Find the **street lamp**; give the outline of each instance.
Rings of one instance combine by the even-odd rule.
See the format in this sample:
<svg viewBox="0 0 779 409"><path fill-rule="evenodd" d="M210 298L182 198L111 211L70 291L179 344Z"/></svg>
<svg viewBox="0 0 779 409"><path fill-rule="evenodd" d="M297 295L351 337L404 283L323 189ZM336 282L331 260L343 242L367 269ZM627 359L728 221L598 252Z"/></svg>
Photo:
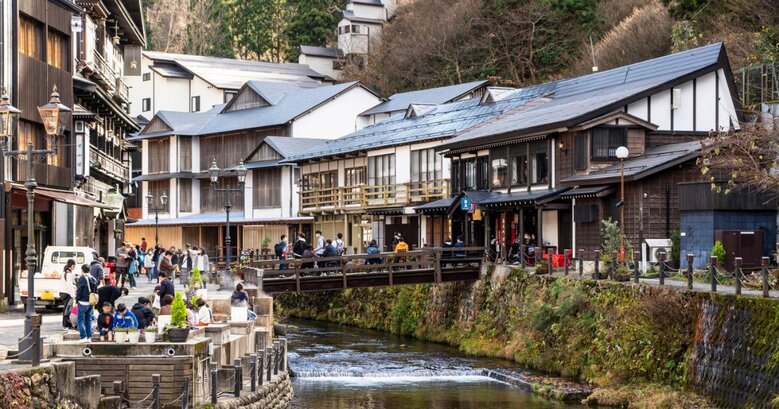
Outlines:
<svg viewBox="0 0 779 409"><path fill-rule="evenodd" d="M226 249L225 253L226 269L225 273L227 277L232 277L231 264L231 247L230 224L231 194L237 192L243 192L245 184L245 179L248 171L242 160L235 169L238 181L238 187L227 186L223 188L217 188L217 184L219 177L220 170L214 158L208 172L211 184L215 192L225 192L225 204L226 220L225 237L224 241ZM219 287L224 287L221 283Z"/></svg>
<svg viewBox="0 0 779 409"><path fill-rule="evenodd" d="M155 212L155 247L157 247L159 238L158 233L159 212L164 210L167 203L168 198L167 193L163 192L159 199L160 205L154 207L154 196L148 191L145 197L147 201L147 210Z"/></svg>
<svg viewBox="0 0 779 409"><path fill-rule="evenodd" d="M35 312L34 276L37 269L37 252L35 248L34 229L34 189L38 186L34 176L34 166L45 161L48 156L57 154L57 150L59 143L58 139L64 135L64 131L70 121L71 115L71 109L61 103L59 98L59 94L55 85L50 96L49 104L37 108L43 123L49 145L44 149L33 149L33 139L28 139L26 149L12 150L13 140L21 111L15 108L9 104L7 95L2 96L0 104L0 146L4 157L13 157L19 160L26 159L26 180L24 185L27 191L28 206L27 211L27 247L25 260L27 269L28 288L27 293L24 331L25 335L19 342L19 361L25 362L29 361L34 367L39 366L41 349L40 334L41 317Z"/></svg>
<svg viewBox="0 0 779 409"><path fill-rule="evenodd" d="M625 232L624 234L625 227L624 222L624 202L625 198L624 193L624 161L628 158L629 154L628 148L624 146L619 146L616 151L616 156L620 161L620 189L621 191L620 208L620 258L623 264L625 260L624 241Z"/></svg>

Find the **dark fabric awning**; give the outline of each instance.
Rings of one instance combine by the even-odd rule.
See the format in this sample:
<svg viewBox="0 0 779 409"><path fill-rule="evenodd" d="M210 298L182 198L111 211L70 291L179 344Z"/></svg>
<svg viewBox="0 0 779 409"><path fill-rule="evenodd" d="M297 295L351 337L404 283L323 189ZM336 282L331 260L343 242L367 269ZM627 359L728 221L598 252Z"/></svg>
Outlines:
<svg viewBox="0 0 779 409"><path fill-rule="evenodd" d="M594 186L589 186L577 187L573 189L566 191L559 196L563 199L590 198L597 197L602 197L607 196L615 191L614 187L610 185L598 185Z"/></svg>
<svg viewBox="0 0 779 409"><path fill-rule="evenodd" d="M431 214L446 214L449 208L453 202L455 198L452 197L441 199L431 202L415 207L415 209L418 213Z"/></svg>
<svg viewBox="0 0 779 409"><path fill-rule="evenodd" d="M526 191L506 193L496 193L486 200L479 203L479 205L485 208L494 208L510 206L525 205L536 205L553 200L559 197L562 192L568 190L568 188L560 188L556 189L547 189Z"/></svg>

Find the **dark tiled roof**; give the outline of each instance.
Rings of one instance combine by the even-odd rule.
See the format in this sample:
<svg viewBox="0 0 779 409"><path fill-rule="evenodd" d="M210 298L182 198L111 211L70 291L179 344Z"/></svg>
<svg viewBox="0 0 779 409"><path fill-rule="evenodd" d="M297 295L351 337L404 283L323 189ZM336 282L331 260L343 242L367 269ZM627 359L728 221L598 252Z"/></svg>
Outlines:
<svg viewBox="0 0 779 409"><path fill-rule="evenodd" d="M560 194L569 188L560 188L558 189L546 189L526 191L527 190L508 193L495 192L488 198L478 203L480 205L486 207L494 207L518 204L533 204L542 201L547 201L558 197Z"/></svg>
<svg viewBox="0 0 779 409"><path fill-rule="evenodd" d="M438 210L445 210L449 209L453 202L455 198L452 197L441 199L431 202L415 207L415 211L423 213L430 212Z"/></svg>
<svg viewBox="0 0 779 409"><path fill-rule="evenodd" d="M328 141L324 144L288 159L291 161L299 161L391 146L448 138L463 130L476 126L543 96L534 92L541 89L534 89L532 93L527 90L517 90L499 101L493 103L481 104L478 98L463 101L431 106L423 115L407 118L404 112L395 114L385 120L335 140Z"/></svg>
<svg viewBox="0 0 779 409"><path fill-rule="evenodd" d="M175 64L163 63L154 63L150 68L164 77L175 78L193 79L193 74L187 71L179 66Z"/></svg>
<svg viewBox="0 0 779 409"><path fill-rule="evenodd" d="M359 4L369 5L383 7L384 5L382 1L383 0L349 0L349 2Z"/></svg>
<svg viewBox="0 0 779 409"><path fill-rule="evenodd" d="M445 143L444 148L455 149L476 146L486 137L499 138L498 135L522 133L570 125L593 116L607 113L612 108L628 102L640 95L696 73L713 69L718 65L720 55L724 50L722 43L717 43L605 71L530 87L525 89L543 88L552 93L548 101L528 109L501 118L483 126L465 131Z"/></svg>
<svg viewBox="0 0 779 409"><path fill-rule="evenodd" d="M587 186L577 187L573 189L567 191L561 194L561 198L567 199L578 198L603 197L613 191L613 186L609 185L596 185L594 186Z"/></svg>
<svg viewBox="0 0 779 409"><path fill-rule="evenodd" d="M326 142L326 140L309 138L288 137L274 136L270 136L265 138L263 142L266 143L285 158L291 157Z"/></svg>
<svg viewBox="0 0 779 409"><path fill-rule="evenodd" d="M300 47L300 53L305 55L309 55L325 57L332 58L343 58L345 53L341 50L336 48L321 47L301 45Z"/></svg>
<svg viewBox="0 0 779 409"><path fill-rule="evenodd" d="M625 160L624 165L625 180L630 181L638 180L692 159L697 158L701 152L701 142L693 141L648 148L643 155ZM586 175L577 175L562 180L561 184L569 186L588 185L608 183L617 183L620 179L620 164L616 164L607 168L591 172Z"/></svg>
<svg viewBox="0 0 779 409"><path fill-rule="evenodd" d="M344 10L342 14L343 18L353 22L360 22L368 24L381 25L385 22L379 19L367 18L355 16L353 12L348 10Z"/></svg>
<svg viewBox="0 0 779 409"><path fill-rule="evenodd" d="M386 101L362 113L362 115L367 115L400 111L405 110L410 104L441 104L451 102L461 96L481 87L489 84L489 81L484 80L460 84L426 89L394 94Z"/></svg>

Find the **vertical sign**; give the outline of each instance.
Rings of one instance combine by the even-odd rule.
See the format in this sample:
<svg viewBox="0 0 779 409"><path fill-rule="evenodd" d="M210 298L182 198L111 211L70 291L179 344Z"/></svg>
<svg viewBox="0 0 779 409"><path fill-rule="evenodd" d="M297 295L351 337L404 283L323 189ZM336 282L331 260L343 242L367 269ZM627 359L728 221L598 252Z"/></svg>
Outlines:
<svg viewBox="0 0 779 409"><path fill-rule="evenodd" d="M89 177L90 173L89 165L88 146L85 137L85 127L83 121L76 121L74 122L76 145L75 149L76 153L76 175L85 178Z"/></svg>
<svg viewBox="0 0 779 409"><path fill-rule="evenodd" d="M126 45L124 48L124 76L141 76L141 47L137 45Z"/></svg>

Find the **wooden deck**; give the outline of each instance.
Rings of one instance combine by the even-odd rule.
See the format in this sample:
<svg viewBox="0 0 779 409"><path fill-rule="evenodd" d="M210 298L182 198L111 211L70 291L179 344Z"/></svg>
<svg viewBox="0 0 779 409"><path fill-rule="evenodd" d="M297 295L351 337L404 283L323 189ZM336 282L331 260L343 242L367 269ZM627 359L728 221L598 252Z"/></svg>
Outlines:
<svg viewBox="0 0 779 409"><path fill-rule="evenodd" d="M433 248L396 254L391 253L346 255L339 257L320 257L311 259L259 260L250 262L248 268L244 268L242 272L246 283L256 285L269 294L292 292L305 292L339 290L343 289L460 281L474 281L480 278L484 249L479 247L467 248Z"/></svg>

